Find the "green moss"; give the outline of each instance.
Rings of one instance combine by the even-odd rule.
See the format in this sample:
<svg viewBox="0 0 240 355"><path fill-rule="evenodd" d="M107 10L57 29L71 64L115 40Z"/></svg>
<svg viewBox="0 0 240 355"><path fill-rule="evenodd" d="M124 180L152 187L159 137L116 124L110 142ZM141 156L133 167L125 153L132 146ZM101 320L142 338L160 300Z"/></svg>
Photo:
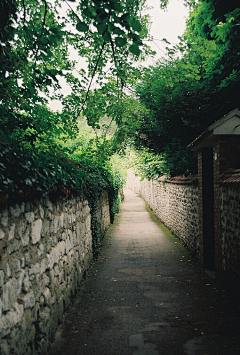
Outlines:
<svg viewBox="0 0 240 355"><path fill-rule="evenodd" d="M159 225L159 226L166 236L167 235L175 244L184 254L188 254L186 250L178 238L173 234L171 232L159 219L154 213L151 209L147 203L146 205L146 209L149 213L152 220Z"/></svg>

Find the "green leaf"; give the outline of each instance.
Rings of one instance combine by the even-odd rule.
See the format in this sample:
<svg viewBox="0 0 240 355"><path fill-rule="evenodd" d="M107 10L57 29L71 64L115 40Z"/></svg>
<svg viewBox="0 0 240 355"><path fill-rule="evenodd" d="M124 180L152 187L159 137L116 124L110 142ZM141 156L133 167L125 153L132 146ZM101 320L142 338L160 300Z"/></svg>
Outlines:
<svg viewBox="0 0 240 355"><path fill-rule="evenodd" d="M119 2L116 2L116 1L112 3L112 7L115 11L119 12L123 12L123 9Z"/></svg>
<svg viewBox="0 0 240 355"><path fill-rule="evenodd" d="M132 18L131 23L131 27L132 27L134 31L140 32L142 28L141 23L137 20L133 20Z"/></svg>
<svg viewBox="0 0 240 355"><path fill-rule="evenodd" d="M87 8L84 10L83 11L84 16L86 16L86 18L92 18L93 17L92 14L92 10L91 12L90 8Z"/></svg>
<svg viewBox="0 0 240 355"><path fill-rule="evenodd" d="M141 52L138 46L139 45L133 44L129 47L129 51L133 54L137 56L139 56Z"/></svg>
<svg viewBox="0 0 240 355"><path fill-rule="evenodd" d="M123 21L130 22L131 20L130 14L128 13L126 13L122 15L121 18Z"/></svg>
<svg viewBox="0 0 240 355"><path fill-rule="evenodd" d="M124 35L125 34L124 31L117 27L115 27L115 29L113 31L114 34L119 35Z"/></svg>
<svg viewBox="0 0 240 355"><path fill-rule="evenodd" d="M106 29L106 25L104 24L98 24L97 26L98 32L101 36L102 35Z"/></svg>
<svg viewBox="0 0 240 355"><path fill-rule="evenodd" d="M48 38L44 37L40 37L42 38L40 40L42 44L47 44L48 42Z"/></svg>
<svg viewBox="0 0 240 355"><path fill-rule="evenodd" d="M88 31L89 27L88 29L88 25L83 22L78 22L78 24L76 26L77 30L81 32L85 32Z"/></svg>
<svg viewBox="0 0 240 355"><path fill-rule="evenodd" d="M103 37L105 41L106 42L110 42L111 38L111 36L109 32L107 30L103 35Z"/></svg>
<svg viewBox="0 0 240 355"><path fill-rule="evenodd" d="M126 38L122 37L118 37L115 39L115 43L117 47L123 47L127 42Z"/></svg>
<svg viewBox="0 0 240 355"><path fill-rule="evenodd" d="M121 19L125 25L126 27L128 26L126 25L131 26L131 18L129 13L127 13L123 15L122 14Z"/></svg>

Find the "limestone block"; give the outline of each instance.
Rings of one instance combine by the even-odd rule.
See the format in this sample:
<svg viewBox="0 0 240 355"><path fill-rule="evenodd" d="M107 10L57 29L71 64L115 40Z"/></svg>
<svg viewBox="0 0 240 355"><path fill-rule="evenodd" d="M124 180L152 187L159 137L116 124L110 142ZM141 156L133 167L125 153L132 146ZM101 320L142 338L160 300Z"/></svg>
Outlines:
<svg viewBox="0 0 240 355"><path fill-rule="evenodd" d="M36 244L41 238L42 222L42 220L40 219L37 220L32 223L32 231L31 236L32 240L32 244Z"/></svg>
<svg viewBox="0 0 240 355"><path fill-rule="evenodd" d="M51 211L55 210L54 209L53 203L48 199L46 201L46 207Z"/></svg>
<svg viewBox="0 0 240 355"><path fill-rule="evenodd" d="M40 274L46 273L45 272L48 268L48 258L45 258L41 260L40 267Z"/></svg>
<svg viewBox="0 0 240 355"><path fill-rule="evenodd" d="M0 319L0 338L4 337L10 333L12 328L21 321L21 320L23 316L24 308L23 310L23 305L20 305L16 302L13 309L5 315L3 315Z"/></svg>
<svg viewBox="0 0 240 355"><path fill-rule="evenodd" d="M7 311L9 311L14 305L16 301L17 295L18 286L17 288L17 282L16 278L12 278L3 286L2 291L2 304L3 302L2 308L4 312Z"/></svg>
<svg viewBox="0 0 240 355"><path fill-rule="evenodd" d="M49 220L45 219L43 220L42 229L42 236L44 237L50 234L49 227L50 223Z"/></svg>
<svg viewBox="0 0 240 355"><path fill-rule="evenodd" d="M4 283L4 277L5 275L3 270L0 270L0 288L3 287Z"/></svg>
<svg viewBox="0 0 240 355"><path fill-rule="evenodd" d="M53 235L51 239L51 244L54 248L58 243L58 240L56 235Z"/></svg>
<svg viewBox="0 0 240 355"><path fill-rule="evenodd" d="M23 246L27 246L29 244L30 236L30 228L29 225L23 233L21 237L21 241Z"/></svg>
<svg viewBox="0 0 240 355"><path fill-rule="evenodd" d="M10 267L8 263L6 263L6 274L8 278L11 277L11 271Z"/></svg>
<svg viewBox="0 0 240 355"><path fill-rule="evenodd" d="M76 226L76 230L77 238L79 238L81 234L81 223L78 221L77 220Z"/></svg>
<svg viewBox="0 0 240 355"><path fill-rule="evenodd" d="M0 354L3 355L9 355L10 353L10 348L6 339L1 339L0 346Z"/></svg>
<svg viewBox="0 0 240 355"><path fill-rule="evenodd" d="M47 275L43 275L43 277L41 283L42 288L44 288L50 284L50 279Z"/></svg>
<svg viewBox="0 0 240 355"><path fill-rule="evenodd" d="M3 303L1 299L0 300L0 319L2 317L3 309Z"/></svg>
<svg viewBox="0 0 240 355"><path fill-rule="evenodd" d="M73 215L69 214L67 216L67 222L68 224L72 224L72 216Z"/></svg>
<svg viewBox="0 0 240 355"><path fill-rule="evenodd" d="M0 227L0 240L4 239L5 237L5 233Z"/></svg>
<svg viewBox="0 0 240 355"><path fill-rule="evenodd" d="M49 329L49 326L51 314L50 308L45 306L41 311L40 309L39 316L39 324L38 322L40 333L41 331L42 335L47 333ZM45 339L44 342L45 344Z"/></svg>
<svg viewBox="0 0 240 355"><path fill-rule="evenodd" d="M45 218L49 220L50 221L52 221L54 215L53 214L50 210L47 210L45 213Z"/></svg>
<svg viewBox="0 0 240 355"><path fill-rule="evenodd" d="M18 302L23 305L24 309L32 308L35 304L36 300L33 292L32 289L30 292L26 294L22 294L19 296L18 297Z"/></svg>
<svg viewBox="0 0 240 355"><path fill-rule="evenodd" d="M15 223L13 223L9 228L8 235L8 239L9 241L14 238L15 230Z"/></svg>
<svg viewBox="0 0 240 355"><path fill-rule="evenodd" d="M38 249L38 254L39 258L43 253L44 251L44 247L42 243L40 243Z"/></svg>
<svg viewBox="0 0 240 355"><path fill-rule="evenodd" d="M65 241L61 241L61 242L57 244L54 248L52 248L51 252L47 255L49 268L53 268L53 266L56 262L57 264L63 255L64 256L66 248L66 244Z"/></svg>
<svg viewBox="0 0 240 355"><path fill-rule="evenodd" d="M58 264L55 264L53 269L54 271L54 276L58 276L60 272L60 270Z"/></svg>
<svg viewBox="0 0 240 355"><path fill-rule="evenodd" d="M17 280L17 286L16 284L17 288L16 292L17 296L22 292L22 290L23 282L25 274L25 270L22 270L19 276L16 280Z"/></svg>
<svg viewBox="0 0 240 355"><path fill-rule="evenodd" d="M12 262L11 269L13 274L14 274L18 273L21 269L21 264L20 260L16 259L15 258Z"/></svg>
<svg viewBox="0 0 240 355"><path fill-rule="evenodd" d="M41 219L44 219L44 209L41 204L40 206L39 204L39 212Z"/></svg>
<svg viewBox="0 0 240 355"><path fill-rule="evenodd" d="M68 263L70 268L70 271L73 264L73 260L74 252L72 249L67 255L68 259Z"/></svg>
<svg viewBox="0 0 240 355"><path fill-rule="evenodd" d="M89 214L86 219L85 222L85 229L86 227L85 231L88 232L91 228L91 215Z"/></svg>
<svg viewBox="0 0 240 355"><path fill-rule="evenodd" d="M50 288L45 288L44 292L43 293L44 301L46 305L51 305L52 303L52 298L51 293L49 289Z"/></svg>
<svg viewBox="0 0 240 355"><path fill-rule="evenodd" d="M72 233L69 229L68 233L69 235L67 239L66 240L66 253L67 253L72 249L73 249L74 246L73 239L71 236Z"/></svg>
<svg viewBox="0 0 240 355"><path fill-rule="evenodd" d="M80 227L80 236L83 238L85 234L85 229L86 231L85 226L85 222L83 222L85 221L81 222Z"/></svg>
<svg viewBox="0 0 240 355"><path fill-rule="evenodd" d="M11 206L10 209L11 215L14 217L19 217L22 211L21 210L21 209L17 203L15 206Z"/></svg>
<svg viewBox="0 0 240 355"><path fill-rule="evenodd" d="M59 218L59 224L62 229L64 225L64 213L62 212Z"/></svg>
<svg viewBox="0 0 240 355"><path fill-rule="evenodd" d="M8 225L8 211L6 208L1 214L0 222L2 226L7 227Z"/></svg>
<svg viewBox="0 0 240 355"><path fill-rule="evenodd" d="M59 220L60 222L60 217L59 216L55 216L54 219L54 233L57 233L59 229L59 223L60 225Z"/></svg>
<svg viewBox="0 0 240 355"><path fill-rule="evenodd" d="M41 274L40 273L40 264L38 263L37 262L34 266L33 264L29 270L29 274L30 280L33 280L36 276L37 275Z"/></svg>
<svg viewBox="0 0 240 355"><path fill-rule="evenodd" d="M68 255L64 255L63 259L62 257L63 264L67 264L68 259L67 256Z"/></svg>
<svg viewBox="0 0 240 355"><path fill-rule="evenodd" d="M52 268L49 272L49 274L51 286L52 287L55 281L55 278L53 269Z"/></svg>
<svg viewBox="0 0 240 355"><path fill-rule="evenodd" d="M25 214L25 218L28 223L32 223L34 221L35 217L35 216L33 212L28 212L26 213Z"/></svg>
<svg viewBox="0 0 240 355"><path fill-rule="evenodd" d="M74 213L72 213L71 216L72 223L75 223L76 221L76 214Z"/></svg>
<svg viewBox="0 0 240 355"><path fill-rule="evenodd" d="M20 241L16 239L12 239L9 244L8 250L9 254L11 254L17 251L21 248L21 243Z"/></svg>
<svg viewBox="0 0 240 355"><path fill-rule="evenodd" d="M28 251L24 253L25 263L26 266L29 266L31 262L31 256L29 252L30 251Z"/></svg>
<svg viewBox="0 0 240 355"><path fill-rule="evenodd" d="M59 272L58 278L59 280L59 284L62 284L64 281L64 271L62 270L60 271Z"/></svg>
<svg viewBox="0 0 240 355"><path fill-rule="evenodd" d="M29 280L29 276L28 271L25 271L25 273L22 286L22 290L26 293L28 293L30 291L31 285L31 281Z"/></svg>

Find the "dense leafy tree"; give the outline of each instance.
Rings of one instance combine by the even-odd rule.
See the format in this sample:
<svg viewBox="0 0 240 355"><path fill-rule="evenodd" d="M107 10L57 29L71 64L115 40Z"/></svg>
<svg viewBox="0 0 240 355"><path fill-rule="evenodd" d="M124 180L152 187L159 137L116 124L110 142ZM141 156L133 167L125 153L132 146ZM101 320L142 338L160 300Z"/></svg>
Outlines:
<svg viewBox="0 0 240 355"><path fill-rule="evenodd" d="M240 23L240 8L236 2L226 2L219 0L201 0L197 2L191 1L191 11L186 30L178 45L172 47L168 46L168 60L161 60L153 67L147 68L143 77L137 86L136 90L140 100L147 109L147 114L140 117L141 127L137 132L136 141L138 145L145 146L159 154L164 155L171 175L180 174L185 174L196 171L196 160L193 153L189 152L186 146L210 124L234 108L239 106L240 98L239 90L240 74L240 63L239 59L240 47L239 27Z"/></svg>
<svg viewBox="0 0 240 355"><path fill-rule="evenodd" d="M29 0L10 2L1 0L2 9L0 67L1 108L0 117L2 125L1 141L12 139L33 142L37 139L44 140L49 137L62 131L72 133L77 118L87 100L93 77L100 83L105 76L105 71L108 70L108 74L117 76L119 91L123 86L128 76L132 61L139 56L142 45L142 37L146 35L146 29L140 17L142 2L138 0L130 1L112 0L107 2L103 1L80 1L73 7L75 1L53 0L45 0L41 1ZM64 109L62 114L53 114L46 107L48 97L63 99L61 94L59 80L63 76L72 89L72 94L63 100ZM76 63L72 60L68 50L69 47L75 50L81 58L86 58L88 65L88 72L82 68L76 70ZM69 12L61 14L61 8L63 4L68 4Z"/></svg>
<svg viewBox="0 0 240 355"><path fill-rule="evenodd" d="M80 180L75 180L73 158L84 166L81 171L96 167L104 172L110 155L124 148L127 138L132 138L136 134L136 144L148 148L167 163L160 168L172 175L194 172L196 168L194 156L186 149L186 145L206 128L208 124L239 104L239 36L240 10L236 1L227 2L222 0L184 0L191 9L186 31L178 45L172 47L168 43L168 60L162 60L154 67L148 68L141 77L134 61L150 52L149 48L143 45L143 40L147 35L147 19L140 14L146 0L73 1L69 0L0 0L0 117L1 193L14 195L17 190L23 191L30 188L42 191L60 186L75 188L81 185ZM85 142L77 135L80 120L85 116L93 129L93 137ZM50 98L60 99L63 106L62 112L53 112L47 107ZM71 87L71 93L65 97L61 92L61 77ZM136 90L139 101L131 94L131 87L137 79L139 83ZM168 0L160 0L160 7L167 7ZM73 61L71 53L77 54L79 59ZM69 144L69 137L79 139ZM50 170L55 171L49 179Z"/></svg>
<svg viewBox="0 0 240 355"><path fill-rule="evenodd" d="M143 0L126 1L120 0L99 1L35 0L22 0L12 1L0 0L1 23L0 40L0 147L1 163L0 167L1 181L0 191L4 194L15 194L16 190L23 191L31 186L42 191L61 184L60 168L57 180L48 178L48 169L58 170L61 159L68 155L59 142L77 135L80 113L85 111L89 122L95 129L99 118L109 115L120 124L121 118L120 102L123 88L134 73L132 66L134 60L144 53L142 38L147 35L145 21L140 12L144 2ZM114 140L115 149L110 149L109 139L97 137L95 153L102 156L99 160L104 164L107 154L112 154L117 148L117 137L120 137L124 129L120 127ZM52 112L48 107L49 98L61 99L63 106L62 112ZM63 78L71 88L71 93L65 98L61 93L60 79ZM77 53L80 61L84 59L83 64L79 69L79 63L71 59L72 52ZM97 81L99 89L94 92L90 90L93 81ZM72 186L72 182L65 180L64 174L62 184ZM113 100L106 110L104 100ZM48 179L46 186L38 180L40 175L43 180ZM97 111L101 106L102 110L100 116ZM38 179L34 174L39 170ZM98 93L104 91L104 96ZM49 158L51 162L47 168ZM96 102L92 106L94 98Z"/></svg>
<svg viewBox="0 0 240 355"><path fill-rule="evenodd" d="M123 94L123 89L133 78L137 72L132 66L133 62L149 50L141 41L147 34L146 19L140 15L144 0L93 0L89 1L55 0L0 0L0 172L0 202L40 196L46 193L54 195L61 193L68 194L80 189L85 191L91 208L94 256L98 254L100 239L99 226L96 219L97 198L102 191L107 190L109 194L111 221L119 207L118 192L124 182L119 165L110 161L110 157L117 150L121 148L127 131L126 126L127 104L123 107L124 101L131 100ZM50 99L57 99L61 101L63 108L62 112L52 112L48 106ZM77 135L85 114L93 129L91 133L86 128L82 135ZM71 89L70 95L64 96L61 92L61 80L65 81ZM92 89L93 83L97 84L97 90ZM72 59L77 56L77 60Z"/></svg>

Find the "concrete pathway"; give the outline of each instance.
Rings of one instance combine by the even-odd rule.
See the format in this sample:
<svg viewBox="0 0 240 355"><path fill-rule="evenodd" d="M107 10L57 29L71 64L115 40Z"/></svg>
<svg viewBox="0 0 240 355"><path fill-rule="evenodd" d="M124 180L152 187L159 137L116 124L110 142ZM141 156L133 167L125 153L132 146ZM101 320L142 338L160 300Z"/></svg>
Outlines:
<svg viewBox="0 0 240 355"><path fill-rule="evenodd" d="M166 235L157 223L146 210L144 201L133 192L126 189L125 194L125 200L113 226L111 226L108 235L105 239L101 255L97 262L91 268L74 304L67 313L48 355L168 355L225 355L240 354L239 311L239 294L230 292L205 273L196 261L192 260L177 240Z"/></svg>

